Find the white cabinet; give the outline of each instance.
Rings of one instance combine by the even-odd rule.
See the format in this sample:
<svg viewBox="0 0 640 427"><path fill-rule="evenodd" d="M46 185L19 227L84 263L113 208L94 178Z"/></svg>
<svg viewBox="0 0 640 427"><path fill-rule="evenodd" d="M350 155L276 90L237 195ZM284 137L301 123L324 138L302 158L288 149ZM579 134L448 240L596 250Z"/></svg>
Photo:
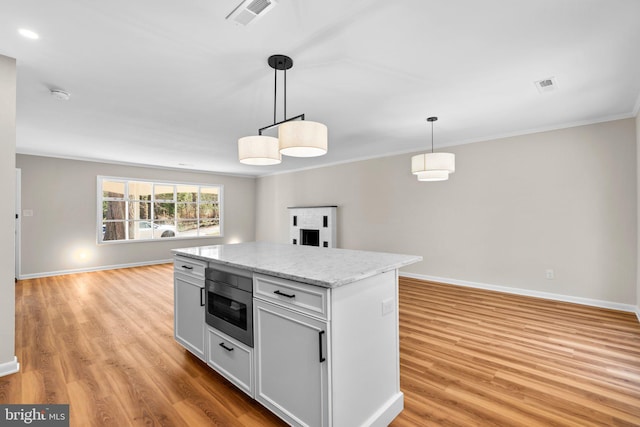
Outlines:
<svg viewBox="0 0 640 427"><path fill-rule="evenodd" d="M254 396L253 350L244 344L211 327L207 326L207 341L208 345L207 358L207 363L219 373L250 396Z"/></svg>
<svg viewBox="0 0 640 427"><path fill-rule="evenodd" d="M292 426L327 427L386 426L403 410L403 394L400 390L399 377L399 345L397 299L397 271L390 271L331 289L254 273L254 344L256 385L255 398Z"/></svg>
<svg viewBox="0 0 640 427"><path fill-rule="evenodd" d="M175 340L234 384L292 426L327 427L387 426L403 409L403 394L400 390L398 299L398 275L396 270L387 270L340 286L328 288L287 279L253 272L253 349L205 323L205 270L208 263L200 259L176 256L174 267L175 309Z"/></svg>
<svg viewBox="0 0 640 427"><path fill-rule="evenodd" d="M204 271L207 263L196 260L176 257L174 267L174 339L201 360L205 361L205 308Z"/></svg>
<svg viewBox="0 0 640 427"><path fill-rule="evenodd" d="M329 350L326 346L331 339L328 335L327 322L256 298L254 302L256 373L256 399L291 425L310 426L329 426L329 408L328 404L329 390L328 361L327 357Z"/></svg>

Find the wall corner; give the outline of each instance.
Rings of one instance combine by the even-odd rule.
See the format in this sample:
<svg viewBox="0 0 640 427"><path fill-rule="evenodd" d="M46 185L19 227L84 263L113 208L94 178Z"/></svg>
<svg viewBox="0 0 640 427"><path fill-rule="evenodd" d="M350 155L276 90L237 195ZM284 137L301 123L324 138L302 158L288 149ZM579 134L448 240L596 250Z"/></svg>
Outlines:
<svg viewBox="0 0 640 427"><path fill-rule="evenodd" d="M17 371L19 367L15 353L15 215L16 175L15 171L16 159L16 60L6 56L0 55L0 187L2 191L4 201L0 206L0 277L0 375L6 375Z"/></svg>

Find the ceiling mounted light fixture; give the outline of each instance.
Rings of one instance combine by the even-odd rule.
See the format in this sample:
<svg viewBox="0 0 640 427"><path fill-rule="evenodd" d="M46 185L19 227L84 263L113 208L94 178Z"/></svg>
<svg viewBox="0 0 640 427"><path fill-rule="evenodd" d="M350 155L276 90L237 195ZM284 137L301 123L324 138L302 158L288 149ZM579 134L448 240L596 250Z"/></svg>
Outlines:
<svg viewBox="0 0 640 427"><path fill-rule="evenodd" d="M433 123L439 119L436 117L430 117L426 120L431 123L431 152L412 156L411 163L411 172L417 176L418 181L440 181L447 180L450 173L455 172L455 155L452 153L434 152L433 143Z"/></svg>
<svg viewBox="0 0 640 427"><path fill-rule="evenodd" d="M35 40L39 39L39 35L35 32L31 30L24 28L18 28L18 33L24 37L30 39Z"/></svg>
<svg viewBox="0 0 640 427"><path fill-rule="evenodd" d="M241 163L253 165L274 165L281 162L281 154L296 157L313 157L323 155L328 151L328 135L327 126L321 123L305 120L305 114L287 118L286 109L286 71L294 66L291 57L283 55L271 55L268 60L269 66L274 69L274 123L258 129L258 135L245 137L238 139L239 159ZM284 72L284 107L283 112L284 120L276 123L277 99L277 74L279 70ZM262 135L262 131L278 126L278 138L271 137Z"/></svg>

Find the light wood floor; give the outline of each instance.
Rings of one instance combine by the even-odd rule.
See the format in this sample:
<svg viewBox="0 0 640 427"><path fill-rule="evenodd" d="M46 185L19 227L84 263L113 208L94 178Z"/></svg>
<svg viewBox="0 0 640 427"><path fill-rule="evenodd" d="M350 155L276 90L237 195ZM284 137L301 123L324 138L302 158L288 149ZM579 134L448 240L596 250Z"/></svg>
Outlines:
<svg viewBox="0 0 640 427"><path fill-rule="evenodd" d="M634 314L552 301L406 279L400 280L401 387L405 393L405 411L392 425L397 426L417 425L582 426L640 426L640 326Z"/></svg>
<svg viewBox="0 0 640 427"><path fill-rule="evenodd" d="M640 426L640 325L633 314L425 282L411 279L400 279L401 387L405 394L405 409L391 426L625 426ZM71 403L71 426L208 426L280 426L284 424L182 348L173 340L173 299L172 264L20 281L16 286L16 352L22 369L19 373L0 378L0 403Z"/></svg>

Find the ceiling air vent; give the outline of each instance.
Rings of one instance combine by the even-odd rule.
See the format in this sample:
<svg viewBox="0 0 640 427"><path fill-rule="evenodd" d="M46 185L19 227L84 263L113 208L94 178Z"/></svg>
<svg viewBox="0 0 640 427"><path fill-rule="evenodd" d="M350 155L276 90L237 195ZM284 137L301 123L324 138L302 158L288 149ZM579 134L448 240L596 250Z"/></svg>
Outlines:
<svg viewBox="0 0 640 427"><path fill-rule="evenodd" d="M275 0L245 0L236 7L226 18L226 19L231 21L238 25L246 26L253 23L263 16L268 12L277 4Z"/></svg>
<svg viewBox="0 0 640 427"><path fill-rule="evenodd" d="M541 80L533 82L540 93L552 92L556 89L557 85L556 81L554 77L551 77Z"/></svg>

